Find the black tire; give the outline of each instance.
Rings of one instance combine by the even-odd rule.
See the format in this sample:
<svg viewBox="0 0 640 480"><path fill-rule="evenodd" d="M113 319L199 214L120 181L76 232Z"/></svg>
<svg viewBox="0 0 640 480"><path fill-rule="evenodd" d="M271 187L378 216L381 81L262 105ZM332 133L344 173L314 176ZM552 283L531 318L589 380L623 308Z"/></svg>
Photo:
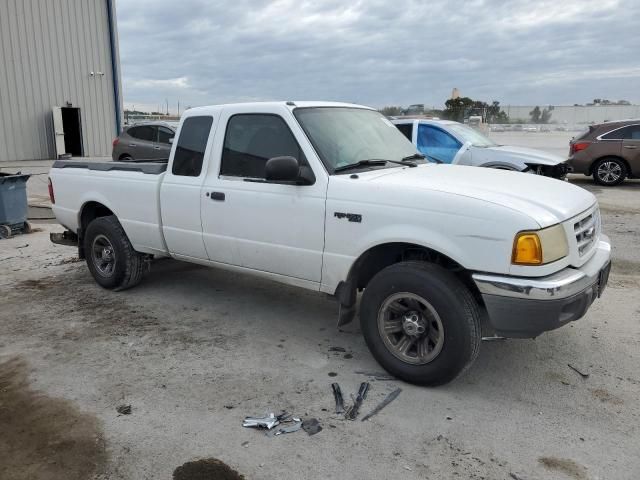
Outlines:
<svg viewBox="0 0 640 480"><path fill-rule="evenodd" d="M120 161L129 162L134 160L133 157L127 154L126 155L122 155L120 158Z"/></svg>
<svg viewBox="0 0 640 480"><path fill-rule="evenodd" d="M410 383L433 386L444 384L450 382L467 369L478 356L481 339L480 312L477 303L465 285L450 272L437 265L424 262L403 262L387 267L374 276L365 289L361 304L361 327L366 342L372 354L382 367L393 375ZM443 340L439 340L440 346L439 351L434 347L430 353L435 355L428 363L414 364L402 360L387 346L385 338L388 334L382 334L379 325L379 314L391 310L383 307L388 302L404 292L408 292L428 302L433 310L428 310L424 318L431 318L426 325L436 325L428 312L434 310L440 323L435 331L442 329ZM404 329L395 335L409 337ZM390 321L395 322L407 316L400 316ZM429 356L416 358L416 363ZM423 333L421 338L431 337ZM416 345L416 356L420 354ZM408 303L401 297L400 302Z"/></svg>
<svg viewBox="0 0 640 480"><path fill-rule="evenodd" d="M621 159L614 157L605 157L596 162L593 167L593 178L595 183L604 186L614 186L618 185L624 181L628 174L626 164Z"/></svg>
<svg viewBox="0 0 640 480"><path fill-rule="evenodd" d="M123 290L137 285L142 279L146 262L143 256L134 250L125 232L116 217L112 215L98 218L91 221L85 232L83 241L87 265L96 282L101 286L107 289Z"/></svg>

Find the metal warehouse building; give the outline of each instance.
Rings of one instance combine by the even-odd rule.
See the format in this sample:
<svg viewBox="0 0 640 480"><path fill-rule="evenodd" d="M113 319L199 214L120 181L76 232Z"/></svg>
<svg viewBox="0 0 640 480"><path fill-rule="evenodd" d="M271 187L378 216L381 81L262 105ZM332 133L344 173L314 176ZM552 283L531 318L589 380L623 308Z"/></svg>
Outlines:
<svg viewBox="0 0 640 480"><path fill-rule="evenodd" d="M120 130L122 111L121 82L114 0L0 0L0 162L20 160L52 159L64 154L76 156L110 156L112 140Z"/></svg>

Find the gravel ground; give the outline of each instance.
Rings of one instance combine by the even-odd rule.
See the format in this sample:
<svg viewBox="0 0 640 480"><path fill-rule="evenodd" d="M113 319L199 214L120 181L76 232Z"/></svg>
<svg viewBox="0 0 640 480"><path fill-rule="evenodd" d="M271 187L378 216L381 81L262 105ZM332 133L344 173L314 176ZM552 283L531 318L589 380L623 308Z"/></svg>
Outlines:
<svg viewBox="0 0 640 480"><path fill-rule="evenodd" d="M241 275L165 260L155 263L151 274L135 289L118 293L102 290L93 282L84 264L77 261L74 249L49 244L48 231L61 231L59 226L40 224L41 231L0 242L0 479L170 479L175 469L186 462L214 456L250 479L400 478L553 479L636 479L640 473L640 371L640 250L638 246L640 227L640 181L628 182L614 189L597 189L583 176L571 180L595 193L601 202L604 228L614 242L614 265L608 290L581 321L535 339L484 343L476 365L454 383L438 388L421 388L375 375L381 370L369 354L355 322L340 333L335 327L337 306L324 296ZM367 379L372 387L363 407L365 414L396 386L404 390L392 404L368 422L350 422L334 415L330 382L339 381L346 399ZM324 430L311 437L302 431L273 438L241 426L243 416L281 410L320 420ZM182 468L180 478L236 478L198 475L194 468ZM116 413L119 405L132 405L129 416ZM590 375L584 379L569 364ZM331 351L329 347L343 347L344 352Z"/></svg>

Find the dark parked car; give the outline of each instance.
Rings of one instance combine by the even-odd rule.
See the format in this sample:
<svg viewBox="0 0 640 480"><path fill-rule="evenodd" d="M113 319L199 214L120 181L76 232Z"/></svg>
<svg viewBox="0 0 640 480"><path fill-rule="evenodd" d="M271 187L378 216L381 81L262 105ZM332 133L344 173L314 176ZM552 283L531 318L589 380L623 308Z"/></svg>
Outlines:
<svg viewBox="0 0 640 480"><path fill-rule="evenodd" d="M570 154L568 163L574 172L593 176L595 182L601 185L610 186L618 185L626 178L640 178L640 120L624 120L589 126L587 130L573 138L570 142Z"/></svg>
<svg viewBox="0 0 640 480"><path fill-rule="evenodd" d="M125 127L120 135L113 140L112 160L116 161L134 161L168 159L171 148L172 139L173 139L179 122L144 122Z"/></svg>

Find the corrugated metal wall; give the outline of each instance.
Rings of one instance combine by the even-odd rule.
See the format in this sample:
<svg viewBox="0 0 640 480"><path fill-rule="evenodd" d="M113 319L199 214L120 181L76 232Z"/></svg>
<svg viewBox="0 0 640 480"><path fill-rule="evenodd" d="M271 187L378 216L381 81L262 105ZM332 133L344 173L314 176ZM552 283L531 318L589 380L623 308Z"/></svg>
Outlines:
<svg viewBox="0 0 640 480"><path fill-rule="evenodd" d="M86 156L110 156L112 138L116 135L116 109L111 58L107 0L0 0L0 161L7 161L54 158L55 154L51 110L52 106L65 106L68 101L81 109L83 145Z"/></svg>

